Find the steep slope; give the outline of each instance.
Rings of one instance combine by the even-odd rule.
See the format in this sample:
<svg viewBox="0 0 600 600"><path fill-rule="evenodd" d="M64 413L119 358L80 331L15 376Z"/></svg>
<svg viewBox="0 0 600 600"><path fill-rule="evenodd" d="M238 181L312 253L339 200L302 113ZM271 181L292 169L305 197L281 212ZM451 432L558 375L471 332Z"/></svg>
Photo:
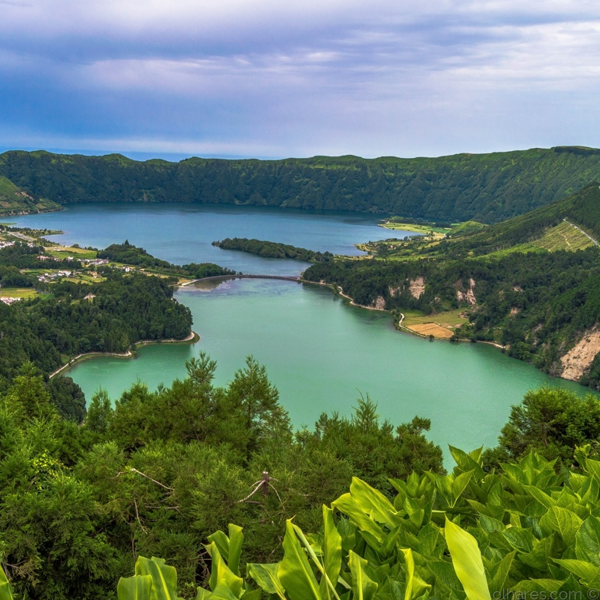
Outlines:
<svg viewBox="0 0 600 600"><path fill-rule="evenodd" d="M5 216L30 213L35 212L43 212L55 210L59 210L61 206L48 200L42 199L36 199L26 192L21 189L5 177L0 176L0 216Z"/></svg>
<svg viewBox="0 0 600 600"><path fill-rule="evenodd" d="M59 203L152 201L263 205L308 209L345 210L457 221L475 220L490 223L500 221L548 204L579 190L588 182L600 178L600 150L575 147L553 148L477 155L465 154L435 158L403 159L388 157L369 160L351 156L266 161L254 160L229 160L193 158L176 163L159 160L137 162L118 155L103 156L57 155L45 152L6 152L0 156L0 173L32 195L49 198Z"/></svg>

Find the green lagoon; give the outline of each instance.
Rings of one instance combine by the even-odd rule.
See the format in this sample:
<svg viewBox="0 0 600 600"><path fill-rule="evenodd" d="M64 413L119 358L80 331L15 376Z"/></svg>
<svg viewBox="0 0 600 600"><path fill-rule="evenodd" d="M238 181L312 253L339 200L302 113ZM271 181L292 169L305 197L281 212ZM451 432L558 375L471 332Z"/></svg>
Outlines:
<svg viewBox="0 0 600 600"><path fill-rule="evenodd" d="M325 288L282 281L237 279L216 285L185 288L177 292L177 299L191 309L201 341L194 345L154 345L140 349L137 359L97 358L78 364L69 373L89 397L103 386L114 400L137 379L153 389L185 375L185 361L204 350L218 362L217 383L226 383L250 353L265 365L295 426L312 426L322 411L349 414L361 393L378 403L380 415L397 424L418 415L432 419L431 439L443 446L450 444L469 449L482 444L493 445L512 405L519 402L527 390L546 384L563 386L585 395L588 390L576 384L550 378L532 366L510 358L491 346L480 344L452 344L440 341L430 342L395 330L388 314L352 307ZM66 242L101 246L127 239L160 257L177 263L210 260L247 273L297 274L306 265L292 261L271 260L214 248L210 241L232 235L270 239L318 250L356 252L352 243L390 237L390 233L376 226L377 218L354 215L288 212L284 210L229 207L218 208L171 205L96 205L78 207L59 213L18 218L20 226L63 228Z"/></svg>

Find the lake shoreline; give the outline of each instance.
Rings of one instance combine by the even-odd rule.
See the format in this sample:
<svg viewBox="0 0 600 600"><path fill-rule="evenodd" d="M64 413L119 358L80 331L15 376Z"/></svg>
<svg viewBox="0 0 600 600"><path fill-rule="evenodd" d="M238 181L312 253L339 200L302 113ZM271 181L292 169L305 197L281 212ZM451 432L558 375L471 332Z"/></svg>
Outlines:
<svg viewBox="0 0 600 600"><path fill-rule="evenodd" d="M68 371L75 366L83 362L94 358L109 357L127 359L135 358L139 349L146 346L164 344L195 344L200 341L201 337L198 333L192 331L185 339L143 340L134 343L133 348L124 353L108 352L95 352L83 353L75 357L55 371L49 375L49 380Z"/></svg>

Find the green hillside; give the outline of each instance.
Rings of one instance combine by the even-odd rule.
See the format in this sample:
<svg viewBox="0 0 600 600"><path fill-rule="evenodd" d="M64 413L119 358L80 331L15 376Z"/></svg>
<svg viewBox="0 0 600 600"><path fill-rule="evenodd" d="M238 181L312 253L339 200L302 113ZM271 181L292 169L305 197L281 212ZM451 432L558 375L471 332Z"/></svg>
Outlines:
<svg viewBox="0 0 600 600"><path fill-rule="evenodd" d="M470 234L455 234L443 239L413 238L409 241L384 241L366 245L374 260L340 260L312 265L304 274L305 279L330 283L360 304L394 311L396 320L404 313L406 320L402 326L418 333L425 331L439 337L491 342L501 345L511 356L531 362L549 373L600 388L600 253L596 237L600 231L600 187L595 183L587 186L580 192L550 205ZM457 315L463 317L463 324L456 320Z"/></svg>
<svg viewBox="0 0 600 600"><path fill-rule="evenodd" d="M99 157L16 151L0 154L0 176L6 177L32 195L51 199L61 204L85 202L188 202L288 207L306 209L341 210L401 215L408 218L424 218L433 220L498 222L548 204L578 191L589 182L600 178L600 150L576 147L552 148L476 155L464 154L435 158L404 159L389 157L366 159L353 156L274 160L229 160L192 158L176 163L159 160L140 162L117 155Z"/></svg>
<svg viewBox="0 0 600 600"><path fill-rule="evenodd" d="M6 177L0 176L0 216L20 214L34 212L42 212L61 209L60 205L45 199L36 199L15 185Z"/></svg>

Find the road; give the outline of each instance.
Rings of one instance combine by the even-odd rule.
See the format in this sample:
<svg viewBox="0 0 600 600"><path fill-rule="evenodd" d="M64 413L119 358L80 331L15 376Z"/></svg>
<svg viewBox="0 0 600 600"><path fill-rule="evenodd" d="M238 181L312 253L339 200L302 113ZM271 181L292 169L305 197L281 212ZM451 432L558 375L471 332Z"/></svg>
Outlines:
<svg viewBox="0 0 600 600"><path fill-rule="evenodd" d="M562 220L577 229L587 237L597 246L599 246L599 245L598 241L591 236L576 225L572 223L565 218Z"/></svg>

